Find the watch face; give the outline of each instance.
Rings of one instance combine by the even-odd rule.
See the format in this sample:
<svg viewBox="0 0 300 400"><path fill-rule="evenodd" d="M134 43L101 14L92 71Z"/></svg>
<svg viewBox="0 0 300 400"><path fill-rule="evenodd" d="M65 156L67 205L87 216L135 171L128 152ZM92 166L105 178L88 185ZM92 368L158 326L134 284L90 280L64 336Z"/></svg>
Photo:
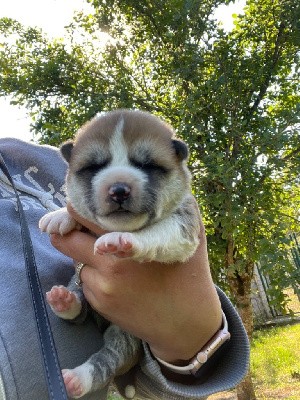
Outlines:
<svg viewBox="0 0 300 400"><path fill-rule="evenodd" d="M219 331L208 343L206 347L205 351L207 355L207 358L210 358L212 354L228 340L230 339L230 333L227 331Z"/></svg>

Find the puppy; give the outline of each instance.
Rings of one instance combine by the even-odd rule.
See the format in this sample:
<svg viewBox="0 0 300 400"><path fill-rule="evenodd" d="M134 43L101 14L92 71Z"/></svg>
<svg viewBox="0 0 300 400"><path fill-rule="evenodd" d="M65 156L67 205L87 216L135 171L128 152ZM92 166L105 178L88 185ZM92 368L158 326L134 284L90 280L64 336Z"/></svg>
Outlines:
<svg viewBox="0 0 300 400"><path fill-rule="evenodd" d="M140 262L154 260L164 263L182 262L191 257L197 247L200 228L200 214L195 200L191 193L190 182L191 178L186 163L188 156L188 148L184 142L176 138L172 127L153 115L142 111L122 109L98 115L79 130L74 141L66 142L61 148L62 154L69 164L66 182L68 199L74 208L81 216L105 229L108 233L95 240L95 252L120 257L127 257ZM121 371L128 369L136 362L140 347L140 341L111 324L104 334L105 343L103 347L84 364L72 370L63 370L64 379L69 397L78 398L105 385ZM55 313L62 318L79 320L83 319L81 315L86 308L82 292L74 283L74 278L68 287L54 287L47 295L48 301ZM42 231L64 235L74 229L80 229L77 223L68 213L65 208L45 215L39 223ZM118 349L118 357L112 358L110 348ZM128 397L133 397L133 391L128 390ZM100 324L104 321L98 316Z"/></svg>

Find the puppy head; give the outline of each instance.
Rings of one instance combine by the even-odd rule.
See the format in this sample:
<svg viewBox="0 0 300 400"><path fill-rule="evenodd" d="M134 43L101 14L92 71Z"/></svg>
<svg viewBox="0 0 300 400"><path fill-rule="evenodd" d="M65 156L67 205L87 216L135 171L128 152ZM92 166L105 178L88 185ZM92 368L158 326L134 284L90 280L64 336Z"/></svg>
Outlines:
<svg viewBox="0 0 300 400"><path fill-rule="evenodd" d="M67 193L70 201L77 212L81 215L108 230L117 231L131 231L139 229L170 214L179 204L186 193L189 189L190 177L186 164L188 150L185 143L176 139L172 128L158 118L146 112L130 110L118 110L101 114L82 127L78 132L74 142L67 142L61 148L62 154L69 163L69 169L67 179Z"/></svg>

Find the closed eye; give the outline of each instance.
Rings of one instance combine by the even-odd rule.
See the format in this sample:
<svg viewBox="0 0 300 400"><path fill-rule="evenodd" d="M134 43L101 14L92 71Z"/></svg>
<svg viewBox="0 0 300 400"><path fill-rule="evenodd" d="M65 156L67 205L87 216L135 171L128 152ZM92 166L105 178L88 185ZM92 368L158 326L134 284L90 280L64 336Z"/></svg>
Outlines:
<svg viewBox="0 0 300 400"><path fill-rule="evenodd" d="M130 161L131 164L137 168L149 173L150 172L159 172L164 173L164 174L168 172L168 169L158 164L151 160L139 161L135 159L131 158Z"/></svg>
<svg viewBox="0 0 300 400"><path fill-rule="evenodd" d="M81 168L77 171L77 174L81 174L79 175L86 173L94 175L95 174L107 166L109 162L109 160L105 160L102 162L96 163L92 163L85 166Z"/></svg>

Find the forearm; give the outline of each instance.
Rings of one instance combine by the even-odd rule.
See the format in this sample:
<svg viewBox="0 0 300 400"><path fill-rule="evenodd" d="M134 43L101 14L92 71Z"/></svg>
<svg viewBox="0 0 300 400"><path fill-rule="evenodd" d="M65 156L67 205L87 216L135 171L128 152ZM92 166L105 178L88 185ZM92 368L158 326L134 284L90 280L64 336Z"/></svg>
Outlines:
<svg viewBox="0 0 300 400"><path fill-rule="evenodd" d="M191 275L190 280L186 280L179 286L170 289L170 293L181 290L192 295L192 301L187 301L179 307L177 306L175 297L169 299L169 304L164 304L160 306L168 308L166 315L170 315L169 320L165 322L166 329L158 336L149 337L147 341L153 355L167 362L177 365L186 365L191 358L205 345L220 328L222 321L222 312L219 298L209 275L205 276L204 270L200 277L203 284L201 292L196 278L189 270L189 266L184 273ZM163 320L159 324L164 325Z"/></svg>

